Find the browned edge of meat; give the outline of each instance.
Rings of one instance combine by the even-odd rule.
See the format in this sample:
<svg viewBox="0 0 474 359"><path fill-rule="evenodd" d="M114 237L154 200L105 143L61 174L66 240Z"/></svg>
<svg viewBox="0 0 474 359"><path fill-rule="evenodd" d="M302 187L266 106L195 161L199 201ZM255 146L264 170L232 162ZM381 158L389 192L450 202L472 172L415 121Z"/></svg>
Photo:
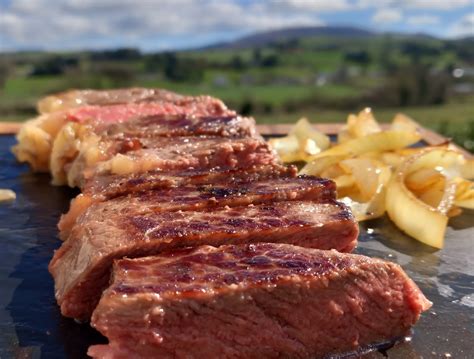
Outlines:
<svg viewBox="0 0 474 359"><path fill-rule="evenodd" d="M141 174L133 174L129 176L103 176L95 177L84 187L84 193L80 194L71 201L70 208L66 214L62 215L58 225L60 232L60 238L63 240L67 239L76 220L80 216L93 204L126 195L130 196L148 191L166 190L170 188L195 186L228 185L233 188L244 187L254 183L274 179L288 180L296 177L296 167L292 166L270 165L265 165L240 170L219 168L211 171L195 170L190 170L182 172L162 172L154 171ZM332 183L328 183L327 191L334 191Z"/></svg>
<svg viewBox="0 0 474 359"><path fill-rule="evenodd" d="M351 251L357 243L358 226L347 207L338 202L316 203L309 201L292 201L236 207L213 208L208 211L184 211L157 213L135 216L122 216L117 212L104 221L91 220L74 227L69 239L56 251L48 268L55 279L55 294L63 315L83 320L88 320L103 290L107 286L110 268L114 259L125 257L138 257L155 254L178 248L207 244L217 246L225 244L239 244L261 242L289 243L306 247L344 251Z"/></svg>
<svg viewBox="0 0 474 359"><path fill-rule="evenodd" d="M192 358L317 358L352 351L359 347L406 335L408 330L431 305L416 285L397 264L362 256L304 248L283 244L260 243L254 245L224 246L217 249L209 246L155 257L115 261L111 285L104 293L92 317L92 326L109 338L109 344L90 347L88 354L95 358L126 357L152 357L167 358L186 357L192 353Z"/></svg>

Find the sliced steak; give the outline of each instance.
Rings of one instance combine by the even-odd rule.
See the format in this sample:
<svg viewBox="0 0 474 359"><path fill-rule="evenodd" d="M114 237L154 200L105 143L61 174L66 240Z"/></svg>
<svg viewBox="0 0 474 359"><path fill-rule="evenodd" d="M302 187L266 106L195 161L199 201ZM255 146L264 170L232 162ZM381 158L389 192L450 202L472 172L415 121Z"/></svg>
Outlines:
<svg viewBox="0 0 474 359"><path fill-rule="evenodd" d="M167 115L196 116L232 117L236 115L235 111L230 110L219 100L209 97L189 97L186 101L176 102L168 102L164 101L145 103L132 103L103 106L86 106L70 110L66 112L67 120L80 123L90 124L95 127L99 128L108 124L125 122L132 119L152 116Z"/></svg>
<svg viewBox="0 0 474 359"><path fill-rule="evenodd" d="M233 168L248 168L253 166L279 163L276 154L262 138L241 138L231 139L220 137L194 136L196 137L172 137L120 139L112 139L102 142L99 147L92 150L92 156L89 150L81 153L67 170L68 174L68 182L70 186L81 186L84 180L100 174L117 174L121 175L146 172L152 170L172 171L196 169L205 169L209 170L216 167ZM96 158L95 153L101 153Z"/></svg>
<svg viewBox="0 0 474 359"><path fill-rule="evenodd" d="M192 97L188 102L179 104L167 102L128 104L105 106L88 106L75 109L64 113L64 123L60 131L55 135L51 153L50 165L54 184L65 184L66 180L65 168L78 156L84 156L84 151L90 156L99 157L103 146L102 142L108 139L125 140L142 137L207 135L224 136L254 136L256 131L254 119L237 117L234 112L223 108L216 108L215 99L200 100Z"/></svg>
<svg viewBox="0 0 474 359"><path fill-rule="evenodd" d="M333 181L309 176L300 176L296 178L290 177L264 180L257 182L248 182L236 181L232 182L227 179L219 183L195 185L189 184L177 187L164 188L116 198L108 201L92 204L88 207L84 196L81 197L76 206L71 209L71 213L64 215L59 223L60 237L64 240L68 238L72 227L76 222L77 216L84 212L77 222L79 226L92 220L99 221L105 221L113 213L119 213L123 216L133 216L170 211L185 210L199 210L206 208L230 206L231 207L288 200L311 200L319 202L326 202L336 199L335 183Z"/></svg>
<svg viewBox="0 0 474 359"><path fill-rule="evenodd" d="M88 319L109 279L109 273L113 259L125 257L139 257L177 248L207 244L214 245L262 242L280 242L295 244L306 247L352 251L357 241L358 227L348 208L338 202L324 203L317 203L305 201L293 201L236 207L212 208L208 211L179 211L130 216L114 212L109 217L97 220L89 216L80 225L74 226L70 236L56 252L48 268L55 279L55 294L63 315L80 319Z"/></svg>
<svg viewBox="0 0 474 359"><path fill-rule="evenodd" d="M92 317L92 326L109 338L109 344L90 347L88 354L95 358L189 358L320 358L354 350L359 347L403 336L431 305L416 285L397 264L361 256L298 247L285 244L261 244L215 247L205 246L152 257L115 261L111 285L104 293Z"/></svg>
<svg viewBox="0 0 474 359"><path fill-rule="evenodd" d="M48 171L50 156L52 152L54 143L60 131L63 142L69 143L68 153L74 149L74 142L79 135L75 133L73 123L87 123L93 121L104 123L118 122L144 115L171 114L178 114L202 116L232 116L236 113L228 109L220 100L206 96L194 97L182 96L163 91L140 89L150 94L156 93L152 103L112 105L117 103L132 102L141 102L131 100L126 102L126 96L122 96L124 101L97 101L98 105L106 104L110 106L87 106L95 102L76 96L77 92L70 92L71 101L54 97L49 97L44 100L44 106L40 105L45 113L32 120L27 121L22 127L17 136L18 144L12 148L18 160L22 162L28 162L35 171ZM135 89L127 90L93 91L78 92L85 94L90 93L104 95L106 97L114 98L121 97L108 94L128 93L134 93ZM67 130L61 131L66 124L71 124ZM73 104L73 106L62 106L66 103ZM149 95L148 100L153 99Z"/></svg>
<svg viewBox="0 0 474 359"><path fill-rule="evenodd" d="M133 173L122 175L97 175L87 180L81 188L84 195L106 200L130 193L135 193L157 188L175 187L190 184L202 185L225 181L228 183L244 183L274 178L289 177L296 177L297 169L295 166L284 166L277 164L253 166L246 168L222 167L207 169L192 169L181 171L164 171L154 170L142 173Z"/></svg>
<svg viewBox="0 0 474 359"><path fill-rule="evenodd" d="M100 90L70 90L45 97L38 102L38 111L41 113L46 113L73 108L91 105L103 106L108 105L128 103L153 102L167 102L180 103L184 101L188 101L194 97L181 95L167 90L159 89L137 88L124 88L122 89Z"/></svg>
<svg viewBox="0 0 474 359"><path fill-rule="evenodd" d="M155 115L153 116L138 117L121 123L101 124L94 128L94 133L102 137L111 138L129 138L133 137L137 138L167 136L169 137L178 136L191 136L208 135L228 137L252 137L256 135L256 128L254 119L245 117L235 116L205 116L175 115Z"/></svg>
<svg viewBox="0 0 474 359"><path fill-rule="evenodd" d="M224 167L214 168L210 170L204 169L194 169L190 170L165 172L161 171L151 171L143 173L133 173L126 175L95 175L83 185L83 192L71 201L70 208L68 212L62 216L58 225L63 239L68 238L70 230L78 217L94 203L100 202L129 194L145 192L151 190L193 185L207 185L215 183L226 183L232 186L243 185L264 180L280 178L296 178L297 170L296 166L284 166L276 164L255 166L243 169L239 169Z"/></svg>

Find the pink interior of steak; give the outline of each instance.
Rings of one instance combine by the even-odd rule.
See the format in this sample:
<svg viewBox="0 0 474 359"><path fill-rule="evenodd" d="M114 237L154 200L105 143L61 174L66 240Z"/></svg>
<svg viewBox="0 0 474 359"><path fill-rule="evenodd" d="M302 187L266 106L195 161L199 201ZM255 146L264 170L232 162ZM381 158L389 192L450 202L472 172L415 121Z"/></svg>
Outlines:
<svg viewBox="0 0 474 359"><path fill-rule="evenodd" d="M204 247L153 257L132 260L124 259L115 264L112 285L104 294L93 316L92 325L109 338L109 345L92 347L88 354L93 356L120 355L133 351L143 356L178 356L193 353L197 358L234 356L252 358L288 356L305 358L318 357L352 350L360 346L403 335L431 305L398 265L361 256L314 250L279 244L258 244L244 246ZM140 348L133 348L131 344L140 340Z"/></svg>
<svg viewBox="0 0 474 359"><path fill-rule="evenodd" d="M167 90L161 89L138 88L126 88L103 90L94 90L90 89L80 90L71 90L52 95L42 99L38 103L38 108L41 113L45 113L53 111L89 105L96 105L101 106L114 104L158 101L177 102L189 99L191 97L181 95Z"/></svg>
<svg viewBox="0 0 474 359"><path fill-rule="evenodd" d="M244 243L267 242L290 243L306 247L351 251L357 242L358 227L347 208L337 203L317 203L301 201L293 201L248 206L215 208L211 210L152 213L144 215L121 215L117 212L108 218L96 218L90 210L73 229L69 238L54 255L49 268L55 280L56 296L64 315L81 319L88 319L108 281L108 275L113 259L126 257L139 257L188 246L197 246L205 244L216 245Z"/></svg>
<svg viewBox="0 0 474 359"><path fill-rule="evenodd" d="M68 111L68 118L70 121L81 122L111 123L124 121L132 118L149 116L167 114L205 116L234 116L235 112L227 109L220 101L212 99L208 99L204 101L198 101L194 99L183 103L161 102L120 104L104 106L86 106Z"/></svg>

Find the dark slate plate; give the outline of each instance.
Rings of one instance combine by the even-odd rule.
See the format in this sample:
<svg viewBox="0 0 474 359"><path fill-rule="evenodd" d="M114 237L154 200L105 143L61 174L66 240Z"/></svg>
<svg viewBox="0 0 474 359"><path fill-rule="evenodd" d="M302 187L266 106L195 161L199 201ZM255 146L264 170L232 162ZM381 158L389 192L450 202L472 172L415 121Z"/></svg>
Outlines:
<svg viewBox="0 0 474 359"><path fill-rule="evenodd" d="M17 164L9 150L14 141L13 136L0 136L0 188L11 188L17 193L17 201L9 203L0 203L0 358L85 358L88 345L106 341L86 324L80 324L61 316L54 298L53 282L47 270L47 266L53 252L61 243L57 238L56 224L61 213L67 210L70 200L76 193L69 189L50 186L48 175L32 175L26 166ZM442 251L436 251L415 241L404 235L385 218L361 224L359 253L390 260L399 263L418 284L426 295L434 304L432 309L424 314L414 331L412 340L398 344L385 352L380 351L369 354L368 358L448 358L474 358L474 211L451 220L447 233L446 246Z"/></svg>

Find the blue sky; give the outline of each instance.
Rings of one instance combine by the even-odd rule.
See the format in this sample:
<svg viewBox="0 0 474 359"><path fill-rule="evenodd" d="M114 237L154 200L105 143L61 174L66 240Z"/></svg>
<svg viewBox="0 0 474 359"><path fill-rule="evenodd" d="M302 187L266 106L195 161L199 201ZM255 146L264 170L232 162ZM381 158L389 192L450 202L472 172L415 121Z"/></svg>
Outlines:
<svg viewBox="0 0 474 359"><path fill-rule="evenodd" d="M351 25L382 32L390 31L411 33L421 32L445 38L474 35L474 0L381 0L377 1L361 0L269 0L256 1L246 0L71 0L0 0L0 51L33 49L50 50L67 50L124 47L136 47L146 51L196 47L219 41L231 40L250 33L286 27L311 26Z"/></svg>

